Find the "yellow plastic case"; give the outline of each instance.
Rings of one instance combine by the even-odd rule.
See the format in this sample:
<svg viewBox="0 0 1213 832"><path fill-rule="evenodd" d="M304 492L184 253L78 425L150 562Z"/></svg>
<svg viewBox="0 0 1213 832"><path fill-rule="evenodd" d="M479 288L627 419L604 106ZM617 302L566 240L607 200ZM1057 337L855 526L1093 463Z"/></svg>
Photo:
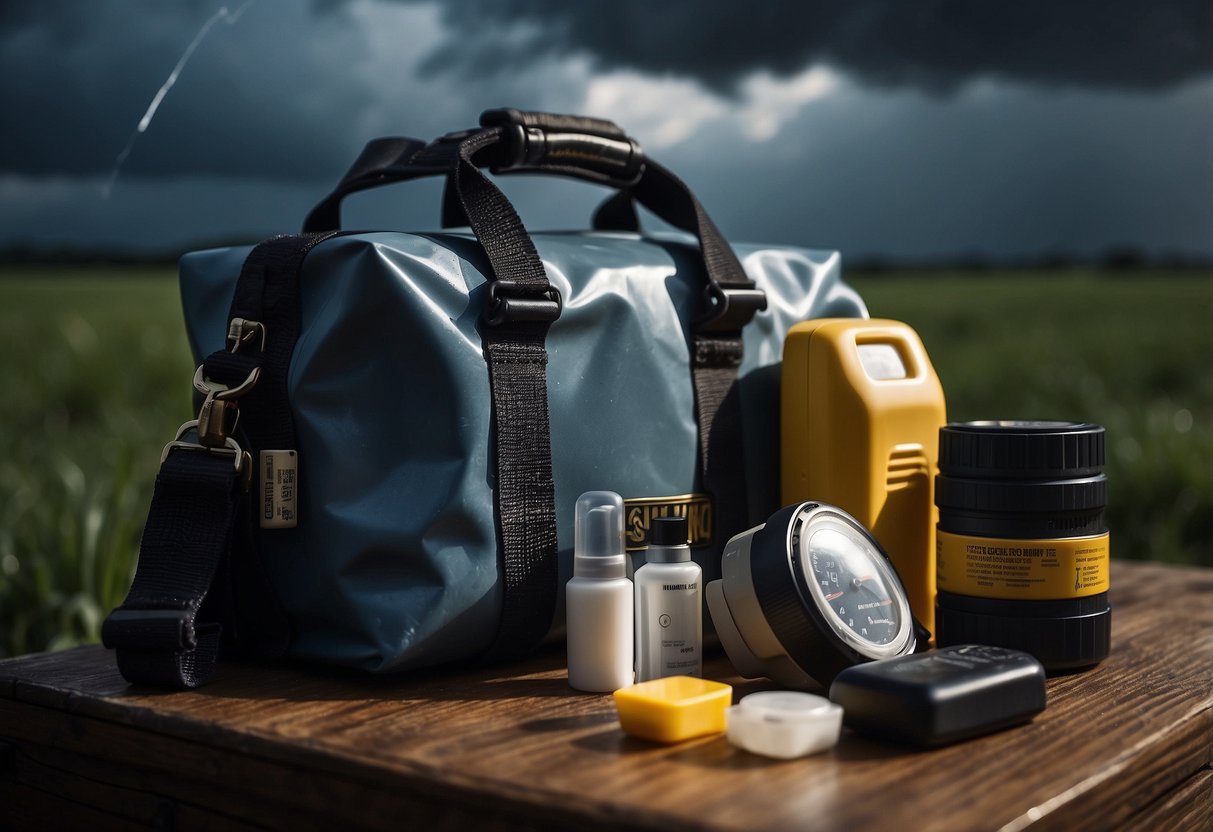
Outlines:
<svg viewBox="0 0 1213 832"><path fill-rule="evenodd" d="M877 319L819 319L800 323L790 330L785 341L782 370L782 502L786 505L808 500L834 503L868 527L892 560L907 591L913 613L924 626L934 631L935 561L935 529L938 513L933 501L934 479L938 467L938 430L947 422L943 389L918 335L906 323Z"/></svg>
<svg viewBox="0 0 1213 832"><path fill-rule="evenodd" d="M732 703L732 689L730 685L688 676L672 676L641 683L614 691L614 698L622 728L627 734L666 744L726 731L726 711Z"/></svg>

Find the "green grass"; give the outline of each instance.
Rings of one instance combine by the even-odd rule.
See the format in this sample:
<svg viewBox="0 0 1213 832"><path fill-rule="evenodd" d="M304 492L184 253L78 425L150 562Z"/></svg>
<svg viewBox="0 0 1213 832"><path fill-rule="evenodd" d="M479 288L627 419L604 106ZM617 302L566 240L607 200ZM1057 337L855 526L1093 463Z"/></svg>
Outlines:
<svg viewBox="0 0 1213 832"><path fill-rule="evenodd" d="M6 391L0 399L0 628L0 656L67 647L99 639L100 621L123 597L128 587L161 447L179 423L189 418L189 374L193 368L185 339L175 280L162 269L139 274L104 270L23 272L0 277L0 374Z"/></svg>
<svg viewBox="0 0 1213 832"><path fill-rule="evenodd" d="M189 379L194 367L185 341L175 280L168 270L0 270L0 508L0 656L96 641L105 612L121 601L130 579L161 446L189 413ZM920 332L945 386L951 419L1032 417L1092 420L1107 426L1112 501L1108 512L1115 556L1213 565L1213 279L1160 273L1114 279L1081 273L950 275L903 273L852 279L875 315L906 320Z"/></svg>

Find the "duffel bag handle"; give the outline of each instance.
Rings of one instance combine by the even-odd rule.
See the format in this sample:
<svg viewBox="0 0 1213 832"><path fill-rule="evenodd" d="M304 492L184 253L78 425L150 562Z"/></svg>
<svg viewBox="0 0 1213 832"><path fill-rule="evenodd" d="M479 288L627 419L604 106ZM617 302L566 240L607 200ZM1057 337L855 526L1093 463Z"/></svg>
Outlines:
<svg viewBox="0 0 1213 832"><path fill-rule="evenodd" d="M640 146L615 124L603 119L496 108L481 113L481 129L451 133L426 146L412 138L373 139L332 192L320 201L305 220L303 232L320 232L341 228L340 205L345 196L358 191L426 176L445 175L444 225L473 225L455 186L458 149L477 139L467 160L496 174L542 174L564 176L616 188L621 192L601 208L594 222L601 227L627 228L629 210L635 227L633 200L674 226L694 234L699 243L707 277L701 313L692 325L697 333L739 333L756 312L766 309L766 298L745 273L730 246L687 185L667 169L645 156ZM610 205L625 213L610 222Z"/></svg>
<svg viewBox="0 0 1213 832"><path fill-rule="evenodd" d="M513 151L503 154L506 161L490 167L493 174L532 173L551 173L584 179L620 189L597 210L592 221L596 230L639 231L639 224L630 190L644 173L645 163L642 148L615 124L605 119L503 109L485 111L481 116L481 125L497 125L510 129ZM442 212L442 227L456 227L469 225L448 187L444 193ZM605 180L597 178L597 172L610 177Z"/></svg>
<svg viewBox="0 0 1213 832"><path fill-rule="evenodd" d="M481 127L500 127L503 132L499 155L489 163L493 174L530 173L561 175L622 189L636 185L645 169L645 158L641 146L611 121L596 118L509 109L493 109L481 113Z"/></svg>
<svg viewBox="0 0 1213 832"><path fill-rule="evenodd" d="M341 204L346 196L364 190L417 177L416 173L409 163L413 156L427 145L426 141L405 137L385 137L370 140L334 189L311 210L304 221L303 233L313 233L341 229Z"/></svg>
<svg viewBox="0 0 1213 832"><path fill-rule="evenodd" d="M765 294L748 278L728 243L688 186L670 171L644 155L638 144L613 122L599 119L503 109L482 112L481 123L483 127L502 127L505 153L489 162L489 170L496 175L541 174L568 176L619 189L595 214L595 227L639 230L633 202L638 202L672 225L694 234L699 243L707 275L702 311L691 326L696 333L738 333L757 312L766 308ZM470 224L448 178L443 207L443 226L448 227Z"/></svg>
<svg viewBox="0 0 1213 832"><path fill-rule="evenodd" d="M644 156L640 146L612 122L588 117L498 109L483 112L480 119L482 128L501 128L499 139L490 150L480 150L476 162L496 173L540 173L565 176L621 189L635 185L644 169ZM304 233L334 230L341 227L341 204L345 197L358 191L442 172L433 170L421 171L409 162L427 143L406 137L390 137L371 140L332 192L322 199L305 218ZM444 201L444 214L452 214L452 224L465 225L469 222L451 193L449 181ZM440 142L472 135L472 131L445 135Z"/></svg>

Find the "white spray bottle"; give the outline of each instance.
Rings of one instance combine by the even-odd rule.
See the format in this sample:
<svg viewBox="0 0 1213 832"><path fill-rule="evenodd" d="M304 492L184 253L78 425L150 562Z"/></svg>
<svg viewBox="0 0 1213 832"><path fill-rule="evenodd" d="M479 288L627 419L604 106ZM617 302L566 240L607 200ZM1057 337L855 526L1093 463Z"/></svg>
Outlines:
<svg viewBox="0 0 1213 832"><path fill-rule="evenodd" d="M574 576L566 586L568 672L570 687L589 692L610 692L633 684L634 629L633 585L626 577L627 562L624 540L622 498L614 492L594 491L583 494L577 501L575 517Z"/></svg>

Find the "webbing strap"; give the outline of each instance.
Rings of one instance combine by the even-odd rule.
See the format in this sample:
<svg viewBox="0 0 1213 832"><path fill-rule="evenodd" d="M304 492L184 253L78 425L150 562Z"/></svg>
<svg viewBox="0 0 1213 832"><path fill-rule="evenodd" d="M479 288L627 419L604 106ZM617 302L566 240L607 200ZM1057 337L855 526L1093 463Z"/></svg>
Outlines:
<svg viewBox="0 0 1213 832"><path fill-rule="evenodd" d="M298 441L288 395L288 377L291 359L302 328L300 276L306 256L319 244L347 231L278 236L260 243L250 253L241 268L227 320L241 319L261 323L265 346L256 333L238 352L219 350L206 357L202 365L205 378L231 386L238 385L255 369L259 371L258 383L240 400L240 438L242 446L252 454L254 469L253 482L259 482L259 451L298 449ZM227 586L218 586L234 611L235 642L261 655L278 656L286 652L293 634L291 624L277 597L264 564L270 550L289 552L302 532L297 528L282 528L259 534L259 495L253 494L241 504L241 516L236 524ZM300 480L308 476L308 460L298 456Z"/></svg>
<svg viewBox="0 0 1213 832"><path fill-rule="evenodd" d="M757 311L766 307L765 297L745 272L733 251L690 188L669 170L647 157L636 181L604 202L594 216L594 227L638 231L640 227L635 205L640 203L670 224L693 233L699 242L707 280L704 295L704 312L690 327L691 341L689 346L699 437L699 468L704 488L712 495L715 512L715 551L719 555L730 537L750 526L747 508L743 444L742 417L737 378L743 354L742 329ZM444 195L442 220L445 226L461 225L467 221L449 180ZM705 581L719 576L719 557L708 558ZM497 166L494 173L536 172L534 168Z"/></svg>
<svg viewBox="0 0 1213 832"><path fill-rule="evenodd" d="M534 244L507 197L479 170L472 157L498 140L495 130L471 135L458 142L450 182L492 266L491 303L482 316L480 331L489 369L496 478L494 494L498 536L498 559L503 591L501 617L496 637L484 655L487 660L504 660L519 656L537 646L550 628L558 594L558 559L554 479L551 460L545 338L550 324L560 313L559 297L551 287Z"/></svg>
<svg viewBox="0 0 1213 832"><path fill-rule="evenodd" d="M102 623L102 643L116 649L118 666L123 676L131 683L191 688L204 684L211 674L218 648L221 629L218 619L198 620L214 576L229 547L240 488L233 458L201 450L175 449L169 452L157 476L151 507L142 538L137 572L125 601Z"/></svg>
<svg viewBox="0 0 1213 832"><path fill-rule="evenodd" d="M717 555L704 565L704 583L720 577L722 549L731 537L749 527L738 372L745 351L739 334L733 337L717 337L693 336L692 375L699 432L700 468L705 488L713 497L715 535L714 546Z"/></svg>
<svg viewBox="0 0 1213 832"><path fill-rule="evenodd" d="M484 657L490 660L507 659L521 655L538 644L551 626L558 586L554 480L550 453L535 450L551 448L546 380L547 357L542 335L521 337L504 335L485 337L492 398L492 421L495 428L495 454L496 478L494 494L499 540L499 565L503 594L499 631Z"/></svg>
<svg viewBox="0 0 1213 832"><path fill-rule="evenodd" d="M643 204L669 223L697 233L710 279L709 296L718 287L725 291L714 296L715 308L691 326L691 363L699 435L700 469L704 486L712 495L715 512L716 550L719 555L729 538L751 526L747 508L744 456L738 451L744 447L742 414L737 377L744 353L741 330L757 309L765 308L765 300L742 270L733 252L692 192L673 174L650 160L644 175L634 188L621 190L600 204L593 217L594 229L641 231L635 204ZM720 558L711 558L705 571L705 583L719 576ZM728 308L740 301L740 308Z"/></svg>
<svg viewBox="0 0 1213 832"><path fill-rule="evenodd" d="M105 646L116 649L120 672L131 683L191 688L205 683L213 671L225 620L242 642L264 654L281 655L289 644L291 628L265 572L251 524L253 515L244 489L252 473L242 467L256 464L251 454L260 449L297 448L287 393L287 371L300 329L299 273L307 253L335 233L274 237L254 248L244 263L236 287L230 318L256 321L260 328L241 351L217 350L202 363L200 378L230 389L253 380L251 389L240 397L242 443L213 450L181 442L169 444L157 478L133 584L123 604L104 621L102 633ZM274 545L290 546L292 529L277 529ZM248 601L235 604L236 594Z"/></svg>

